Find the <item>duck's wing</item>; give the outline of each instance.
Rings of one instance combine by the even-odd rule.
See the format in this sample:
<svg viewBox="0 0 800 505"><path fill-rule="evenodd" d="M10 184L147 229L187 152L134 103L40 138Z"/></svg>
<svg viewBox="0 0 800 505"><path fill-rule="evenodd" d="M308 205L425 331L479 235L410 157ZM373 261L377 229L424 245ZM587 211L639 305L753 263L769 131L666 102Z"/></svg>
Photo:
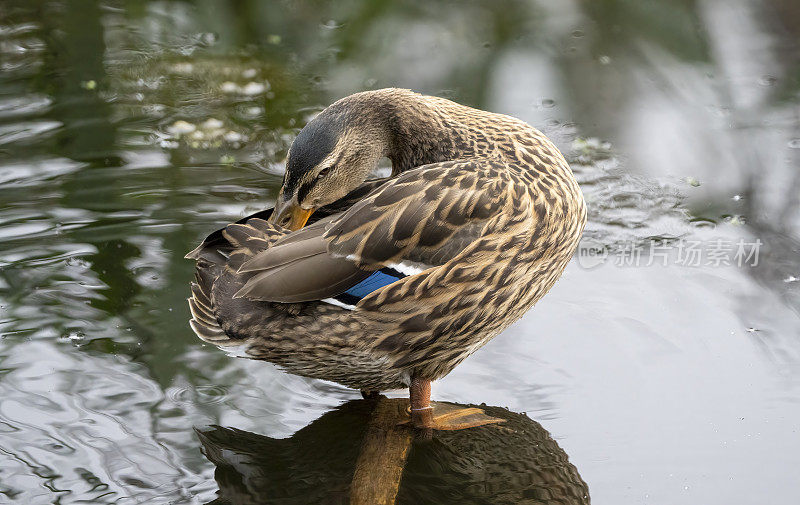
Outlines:
<svg viewBox="0 0 800 505"><path fill-rule="evenodd" d="M502 212L517 193L502 163L484 160L466 160L428 165L405 173L387 182L340 215L335 215L278 239L270 248L259 253L240 267L239 272L253 274L235 296L284 303L328 299L358 286L358 292L368 294L371 287L377 289L392 281L447 262L481 237L493 218ZM380 271L389 277L372 278Z"/></svg>
<svg viewBox="0 0 800 505"><path fill-rule="evenodd" d="M237 272L247 279L243 286L234 296L263 301L289 303L302 302L325 299L341 293L369 276L371 272L357 267L352 261L329 254L323 237L327 226L338 216L334 215L278 239L271 247L260 252L242 264Z"/></svg>
<svg viewBox="0 0 800 505"><path fill-rule="evenodd" d="M185 259L203 260L213 263L224 263L229 254L237 247L225 235L226 230L230 231L227 227L219 229L210 234L194 249L185 255ZM387 178L367 181L341 199L320 209L312 216L311 223L319 221L327 217L338 214L346 210L383 184ZM252 219L267 221L274 210L270 208L247 216L232 224L237 225L245 225Z"/></svg>
<svg viewBox="0 0 800 505"><path fill-rule="evenodd" d="M331 254L348 258L361 268L370 270L410 262L433 266L440 265L455 257L469 244L480 239L491 219L507 211L515 198L521 199L525 187L513 183L504 164L493 160L476 159L440 163L426 166L407 172L356 204L328 227L325 236Z"/></svg>

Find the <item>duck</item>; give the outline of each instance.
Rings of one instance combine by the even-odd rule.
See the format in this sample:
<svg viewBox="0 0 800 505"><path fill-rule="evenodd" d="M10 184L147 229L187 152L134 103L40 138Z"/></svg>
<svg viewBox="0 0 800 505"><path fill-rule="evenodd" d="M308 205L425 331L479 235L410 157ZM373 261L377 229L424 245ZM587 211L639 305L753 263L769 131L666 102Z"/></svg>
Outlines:
<svg viewBox="0 0 800 505"><path fill-rule="evenodd" d="M523 315L552 288L572 258L586 224L586 205L579 185L565 157L543 133L518 118L462 105L447 99L396 87L349 94L322 110L301 129L288 150L285 173L274 207L255 213L208 235L187 257L197 263L189 301L191 330L201 339L234 356L269 362L292 374L330 381L361 391L365 398L373 398L381 392L408 388L410 425L423 429L459 429L495 421L465 422L452 408L440 415L431 399L431 382L443 377ZM382 178L374 175L385 157L391 162L391 174ZM474 409L463 414L474 420Z"/></svg>

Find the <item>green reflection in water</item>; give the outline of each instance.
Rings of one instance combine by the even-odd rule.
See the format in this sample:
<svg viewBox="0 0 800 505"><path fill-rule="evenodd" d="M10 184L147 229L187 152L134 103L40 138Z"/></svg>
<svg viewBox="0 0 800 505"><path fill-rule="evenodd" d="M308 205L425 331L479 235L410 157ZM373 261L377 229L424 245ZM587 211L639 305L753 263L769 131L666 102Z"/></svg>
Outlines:
<svg viewBox="0 0 800 505"><path fill-rule="evenodd" d="M207 231L269 205L280 182L283 156L296 131L328 102L358 90L397 85L520 116L545 130L569 155L591 207L587 235L613 253L629 243L644 244L651 238L761 237L769 244L761 267L728 276L707 268L699 269L710 319L688 329L664 324L662 308L630 313L638 300L680 300L687 296L688 275L620 288L617 278L598 288L596 275L573 271L573 290L542 310L577 307L569 318L590 311L639 349L626 358L632 369L647 369L725 327L725 349L746 364L769 362L764 377L738 368L736 376L768 403L736 406L748 420L776 409L792 419L797 373L798 256L800 175L800 125L795 109L800 89L800 12L793 1L736 3L736 17L726 3L685 1L475 2L354 1L333 2L5 1L0 12L0 423L0 493L21 503L89 500L96 503L210 500L215 496L214 467L200 455L191 427L214 422L286 438L353 394L338 387L287 376L269 366L232 360L200 344L187 327L186 296L194 265L182 257ZM563 335L564 327L537 316L514 335L520 347L495 347L476 357L446 392L470 402L474 391L486 391L534 409L564 434L585 478L613 503L636 502L624 489L655 493L665 485L657 453L682 450L684 477L740 494L754 487L745 475L730 483L731 464L745 465L750 459L718 456L711 436L671 440L646 462L635 449L640 441L608 436L582 445L575 438L603 420L591 366L562 371L556 364L578 355L565 346L546 359L533 351L543 341L527 341L519 335ZM654 406L641 399L661 390L644 380L643 392L614 405L633 420ZM795 441L773 421L751 429L781 448ZM773 479L794 462L775 455L750 474ZM756 351L734 347L728 329L745 325ZM716 400L704 402L724 412L727 389L704 380ZM791 485L772 480L776 496L795 496ZM636 469L606 464L609 456L636 461ZM680 407L663 424L677 427L686 422ZM609 345L585 350L604 362ZM658 383L678 383L687 375L681 369ZM746 224L733 227L722 217L740 215ZM726 48L747 48L729 61ZM583 421L580 431L561 417ZM417 471L411 485L426 482ZM553 371L543 378L528 370ZM689 342L669 339L687 333ZM414 469L432 470L418 460ZM743 430L736 440L751 440Z"/></svg>

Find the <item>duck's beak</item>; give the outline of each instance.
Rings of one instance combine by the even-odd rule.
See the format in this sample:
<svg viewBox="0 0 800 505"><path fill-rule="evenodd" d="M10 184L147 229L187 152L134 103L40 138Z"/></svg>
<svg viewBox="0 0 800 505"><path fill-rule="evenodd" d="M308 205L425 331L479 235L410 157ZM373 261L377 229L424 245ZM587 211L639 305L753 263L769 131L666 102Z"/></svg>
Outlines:
<svg viewBox="0 0 800 505"><path fill-rule="evenodd" d="M315 210L314 208L309 209L305 209L296 204L293 199L289 201L284 201L279 195L278 200L269 221L282 226L288 219L288 223L284 226L293 231L301 229L306 223Z"/></svg>

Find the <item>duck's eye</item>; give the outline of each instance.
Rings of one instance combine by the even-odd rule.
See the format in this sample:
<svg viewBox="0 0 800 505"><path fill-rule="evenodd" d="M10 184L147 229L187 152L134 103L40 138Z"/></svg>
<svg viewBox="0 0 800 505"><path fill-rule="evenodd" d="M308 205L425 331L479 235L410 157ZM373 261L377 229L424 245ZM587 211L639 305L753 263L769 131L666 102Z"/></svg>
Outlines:
<svg viewBox="0 0 800 505"><path fill-rule="evenodd" d="M317 178L318 179L320 179L327 175L330 170L331 167L325 167L318 173Z"/></svg>

